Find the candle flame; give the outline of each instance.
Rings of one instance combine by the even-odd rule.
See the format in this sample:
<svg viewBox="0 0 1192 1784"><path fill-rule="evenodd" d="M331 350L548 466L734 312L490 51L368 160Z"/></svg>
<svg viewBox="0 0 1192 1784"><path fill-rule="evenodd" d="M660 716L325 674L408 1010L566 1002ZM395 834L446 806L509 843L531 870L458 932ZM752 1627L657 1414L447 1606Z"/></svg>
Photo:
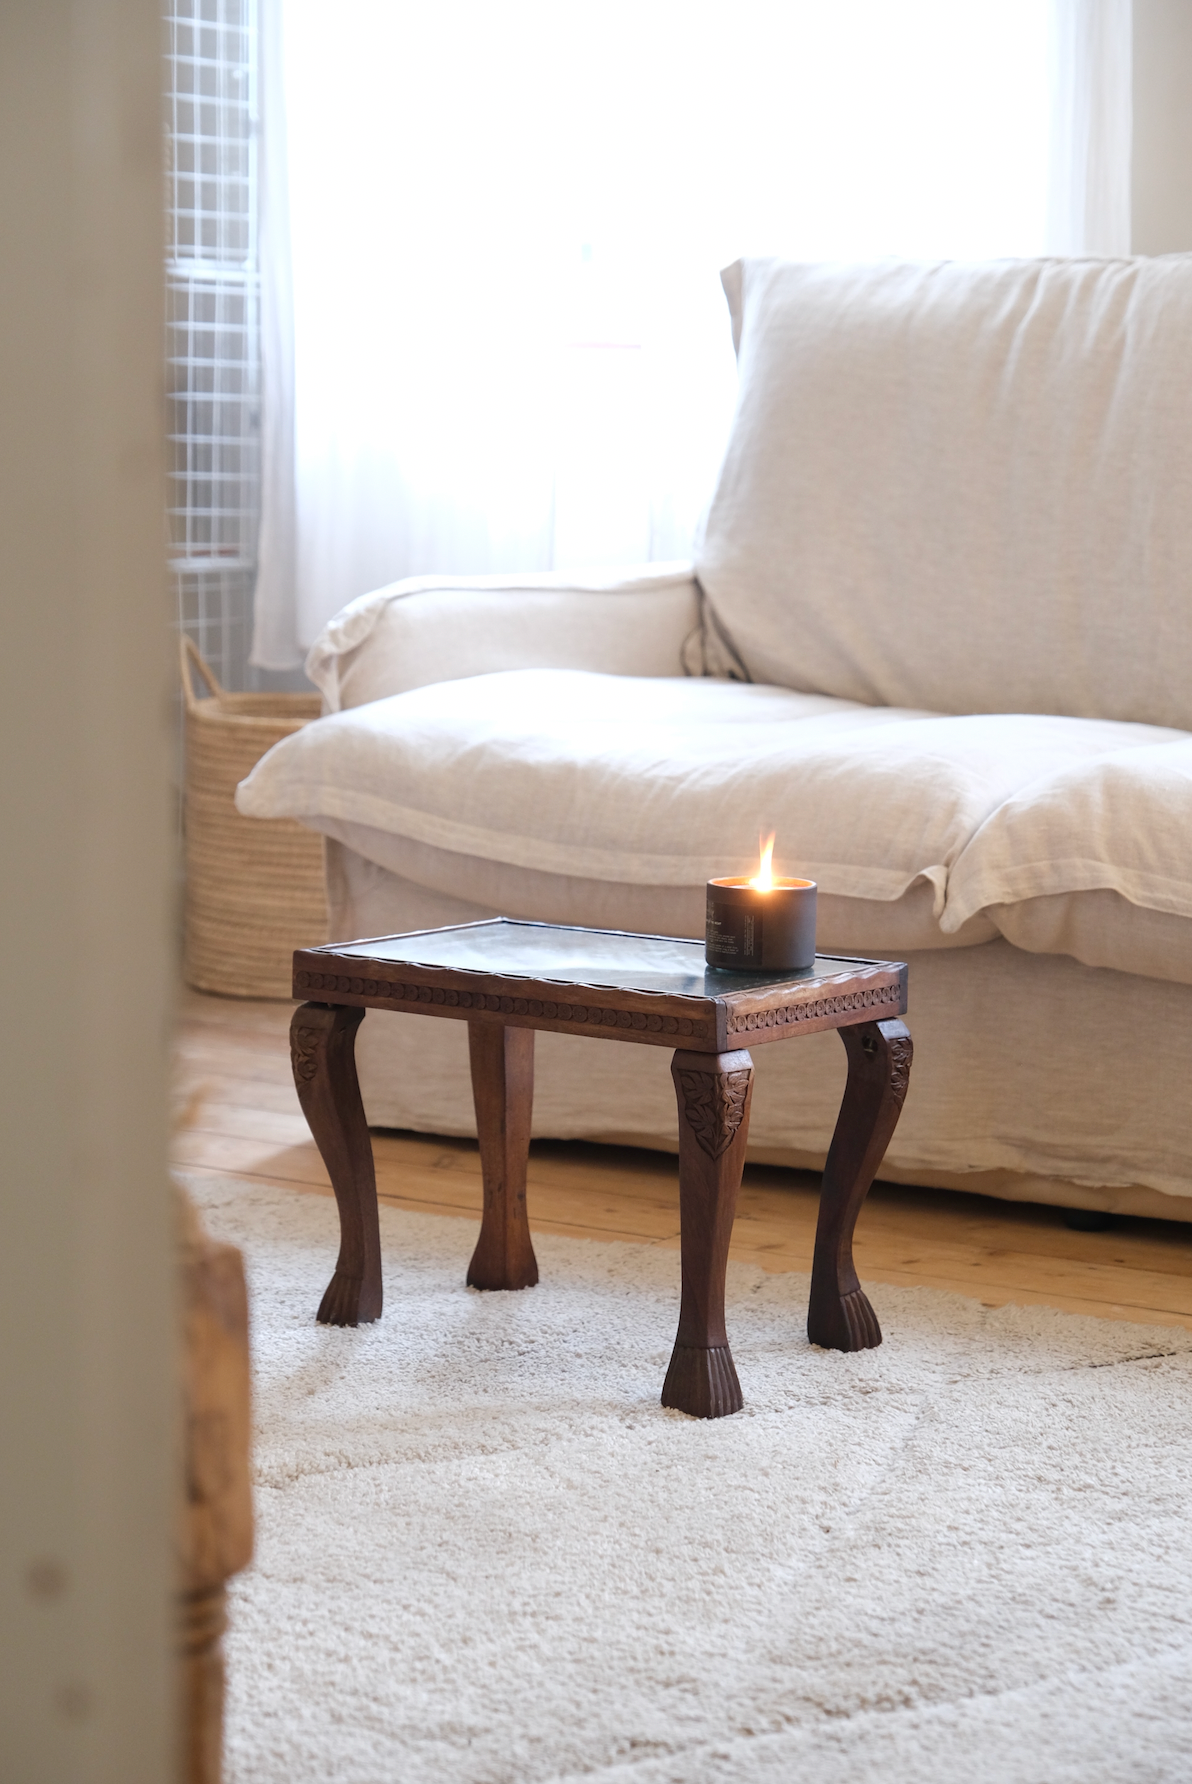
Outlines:
<svg viewBox="0 0 1192 1784"><path fill-rule="evenodd" d="M759 837L760 862L758 874L748 882L751 888L767 892L773 890L772 857L776 833L772 832L763 842Z"/></svg>

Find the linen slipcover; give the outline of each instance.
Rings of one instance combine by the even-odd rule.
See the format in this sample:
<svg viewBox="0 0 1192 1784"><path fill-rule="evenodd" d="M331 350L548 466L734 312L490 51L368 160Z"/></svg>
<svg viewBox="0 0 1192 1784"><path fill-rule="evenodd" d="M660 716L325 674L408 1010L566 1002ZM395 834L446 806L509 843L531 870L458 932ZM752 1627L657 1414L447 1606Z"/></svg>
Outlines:
<svg viewBox="0 0 1192 1784"><path fill-rule="evenodd" d="M778 866L816 879L826 897L892 905L926 884L932 897L913 901L918 924L902 931L903 946L938 947L990 904L1013 896L992 872L982 881L983 899L954 912L951 879L985 825L1014 796L1029 805L1031 787L1079 774L1110 754L1124 763L1192 738L1151 727L1037 715L943 716L870 707L778 688L698 679L617 677L572 671L525 670L436 684L320 719L282 742L259 763L236 796L246 816L292 816L330 831L373 858L401 867L380 840L390 834L450 855L579 880L700 889L710 877L747 871L755 860L759 831L776 830ZM982 940L994 932L988 923L964 939ZM1041 890L1065 889L1053 878Z"/></svg>
<svg viewBox="0 0 1192 1784"><path fill-rule="evenodd" d="M747 259L724 274L738 347L739 394L729 445L696 557L697 576L752 679L869 703L953 712L1053 713L1192 727L1192 254L1160 258L814 265Z"/></svg>
<svg viewBox="0 0 1192 1784"><path fill-rule="evenodd" d="M570 925L656 934L698 937L703 935L706 917L706 884L647 885L544 872L482 857L461 854L356 823L320 817L305 821L367 862L417 886L506 915ZM924 879L893 902L825 894L821 888L817 900L817 937L822 952L900 957L915 946L966 947L994 938L999 931L989 916L979 915L949 934L940 929L933 916L935 888Z"/></svg>
<svg viewBox="0 0 1192 1784"><path fill-rule="evenodd" d="M1192 984L1192 738L1177 734L1169 741L1067 765L1006 799L976 832L953 866L943 927L960 929L980 910L1016 945L1035 952L1067 953L1089 965L1100 964Z"/></svg>
<svg viewBox="0 0 1192 1784"><path fill-rule="evenodd" d="M1101 755L1062 766L998 804L959 856L951 875L944 927L958 926L975 911L993 903L1016 903L1046 895L1110 889L1136 905L1192 921L1192 737L1177 733L1144 747Z"/></svg>
<svg viewBox="0 0 1192 1784"><path fill-rule="evenodd" d="M409 578L357 598L330 621L307 655L306 672L323 696L326 712L335 712L427 684L508 668L569 667L633 676L679 675L683 642L696 636L699 618L698 591L690 564L659 563L618 574L535 573L516 576Z"/></svg>
<svg viewBox="0 0 1192 1784"><path fill-rule="evenodd" d="M302 757L267 760L244 788L242 809L298 815L327 834L332 936L344 939L507 913L698 935L704 876L751 866L758 824L780 828L779 861L821 880L820 936L837 951L910 958L916 1062L911 1094L884 1169L902 1180L1150 1214L1191 1207L1192 988L1184 753L1192 743L1189 386L1192 379L1191 256L1151 262L1009 262L983 267L807 268L748 262L726 276L742 363L741 404L697 564L600 576L417 580L362 598L331 623L308 662L329 709L363 727L310 726ZM540 1043L536 1132L673 1145L673 1108L665 1072L567 1036ZM463 1031L397 1016L365 1023L358 1050L369 1119L435 1131L473 1131ZM751 1153L790 1165L821 1163L844 1072L830 1036L761 1051ZM532 667L591 673L544 686L487 673ZM328 769L345 738L367 773Z"/></svg>

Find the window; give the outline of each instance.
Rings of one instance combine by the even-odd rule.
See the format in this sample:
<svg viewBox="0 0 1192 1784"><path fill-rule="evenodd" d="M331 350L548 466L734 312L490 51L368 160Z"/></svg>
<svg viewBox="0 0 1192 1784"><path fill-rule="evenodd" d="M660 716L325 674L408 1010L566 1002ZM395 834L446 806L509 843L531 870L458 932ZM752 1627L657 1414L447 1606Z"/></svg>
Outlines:
<svg viewBox="0 0 1192 1784"><path fill-rule="evenodd" d="M170 551L179 625L191 635L222 681L234 687L245 684L259 513L259 280L257 260L256 0L167 0L167 386L170 457Z"/></svg>

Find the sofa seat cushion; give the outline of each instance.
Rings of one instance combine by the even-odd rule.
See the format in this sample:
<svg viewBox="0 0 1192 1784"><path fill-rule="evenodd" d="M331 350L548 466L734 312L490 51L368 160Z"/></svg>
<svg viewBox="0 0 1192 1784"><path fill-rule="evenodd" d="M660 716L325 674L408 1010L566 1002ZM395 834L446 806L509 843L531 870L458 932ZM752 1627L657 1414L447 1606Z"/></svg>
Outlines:
<svg viewBox="0 0 1192 1784"><path fill-rule="evenodd" d="M357 825L464 857L570 878L659 887L700 887L710 877L752 870L760 831L777 831L776 866L815 878L826 896L891 904L919 891L924 946L944 946L963 926L943 927L952 865L993 812L1036 779L1113 751L1141 748L1165 735L1145 726L1022 715L951 717L865 705L771 687L699 679L618 677L575 671L533 670L499 673L425 687L320 719L275 746L242 785L236 802L245 815L297 817L317 827ZM995 933L978 915L973 941Z"/></svg>
<svg viewBox="0 0 1192 1784"><path fill-rule="evenodd" d="M1084 963L1192 984L1192 737L1175 733L1169 741L1071 763L1031 783L1004 801L977 831L953 865L943 926L960 929L978 913L988 916L1008 939L1029 951L1068 954Z"/></svg>

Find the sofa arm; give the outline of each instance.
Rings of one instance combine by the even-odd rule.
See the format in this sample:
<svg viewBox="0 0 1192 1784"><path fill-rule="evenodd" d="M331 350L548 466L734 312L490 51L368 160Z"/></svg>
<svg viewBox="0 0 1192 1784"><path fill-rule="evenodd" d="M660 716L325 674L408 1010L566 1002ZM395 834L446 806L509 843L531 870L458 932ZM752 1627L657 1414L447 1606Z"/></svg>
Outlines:
<svg viewBox="0 0 1192 1784"><path fill-rule="evenodd" d="M502 577L409 579L362 597L346 606L328 625L312 647L305 666L331 713L428 684L508 669L539 667L588 669L625 675L680 676L682 646L699 621L697 588L690 564L665 564L610 576L549 573Z"/></svg>

